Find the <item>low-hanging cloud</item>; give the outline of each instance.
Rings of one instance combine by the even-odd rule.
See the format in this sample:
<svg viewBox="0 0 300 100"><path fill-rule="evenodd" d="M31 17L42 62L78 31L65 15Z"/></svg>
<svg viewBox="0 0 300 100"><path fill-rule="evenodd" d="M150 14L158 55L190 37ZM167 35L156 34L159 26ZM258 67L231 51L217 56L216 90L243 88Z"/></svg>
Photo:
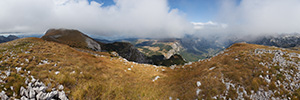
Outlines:
<svg viewBox="0 0 300 100"><path fill-rule="evenodd" d="M231 35L242 36L281 33L300 33L300 0L240 0L239 4L236 0L220 0L220 5L216 19L206 22L188 22L185 17L184 13L177 9L170 9L167 0L114 0L115 5L105 6L102 4L94 1L90 2L87 0L0 0L0 32L37 32L42 33L51 28L66 28L77 29L91 35L104 36L135 37L153 38L174 37L181 37L187 34L193 34L196 36L204 37L208 35L218 36Z"/></svg>
<svg viewBox="0 0 300 100"><path fill-rule="evenodd" d="M21 32L43 32L50 28L67 28L78 29L86 33L95 35L106 36L116 36L139 37L180 37L187 33L191 33L193 30L192 24L187 21L178 9L170 9L167 0L113 0L117 4L104 7L104 5L94 1L90 2L86 0L0 0L0 31L5 32L12 32L16 31Z"/></svg>
<svg viewBox="0 0 300 100"><path fill-rule="evenodd" d="M229 26L222 32L229 33L239 35L254 35L269 34L294 33L300 33L300 0L242 0L238 3L234 0L223 0L219 11L219 15L218 22L225 23Z"/></svg>

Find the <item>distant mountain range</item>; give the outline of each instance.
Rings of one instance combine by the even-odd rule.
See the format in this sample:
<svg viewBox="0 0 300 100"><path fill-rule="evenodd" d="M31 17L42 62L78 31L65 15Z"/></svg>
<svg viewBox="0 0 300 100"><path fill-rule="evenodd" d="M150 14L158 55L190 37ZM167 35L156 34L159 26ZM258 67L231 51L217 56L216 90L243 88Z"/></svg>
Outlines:
<svg viewBox="0 0 300 100"><path fill-rule="evenodd" d="M10 35L6 37L4 36L0 36L0 43L11 41L17 39L18 39L18 37L14 35Z"/></svg>
<svg viewBox="0 0 300 100"><path fill-rule="evenodd" d="M258 38L258 39L250 41L248 41L248 43L259 44L263 45L272 46L287 48L296 47L300 47L300 34L298 33L294 33L292 34L282 34L272 35L261 37Z"/></svg>
<svg viewBox="0 0 300 100"><path fill-rule="evenodd" d="M107 40L103 39L91 38L85 35L80 32L80 35L86 36L81 40L73 37L73 40L69 39L68 40L74 41L75 44L66 43L69 44L67 45L80 47L79 43L83 43L85 43L84 39L88 38L102 45L99 47L94 48L90 47L90 49L96 50L96 48L100 50L97 51L118 51L119 55L131 61L155 64L159 65L163 62L156 63L152 61L157 61L170 58L173 54L179 54L184 60L188 62L192 61L197 61L200 59L204 59L209 58L213 56L231 45L235 43L244 42L254 44L287 48L299 47L300 41L300 33L285 34L263 35L251 40L247 40L241 39L234 37L226 37L228 38L214 36L208 37L198 37L187 35L182 38L170 38L152 39L148 38L144 39L134 38L123 39L113 40ZM0 43L10 41L18 38L17 36L11 35L7 37L0 36ZM70 35L76 35L74 34L69 34L66 38ZM106 49L101 50L99 48L104 48ZM118 47L122 45L124 47ZM128 49L122 49L126 47ZM78 43L79 40L82 42ZM57 40L52 40L57 42ZM78 33L78 31L74 33Z"/></svg>
<svg viewBox="0 0 300 100"><path fill-rule="evenodd" d="M244 42L254 44L264 45L269 46L273 46L287 48L299 47L300 41L300 34L296 33L292 33L294 34L287 34L267 35L259 36L255 39L251 40L247 40L234 37L225 37L227 38L214 36L208 37L200 37L190 36L188 35L183 38L173 38L151 39L135 39L137 38L125 39L117 40L115 41L120 41L129 42L137 47L140 51L149 56L158 55L163 55L167 58L171 56L169 55L175 54L179 54L187 61L197 61L200 59L205 59L209 58L222 51L226 48L230 46L235 43Z"/></svg>

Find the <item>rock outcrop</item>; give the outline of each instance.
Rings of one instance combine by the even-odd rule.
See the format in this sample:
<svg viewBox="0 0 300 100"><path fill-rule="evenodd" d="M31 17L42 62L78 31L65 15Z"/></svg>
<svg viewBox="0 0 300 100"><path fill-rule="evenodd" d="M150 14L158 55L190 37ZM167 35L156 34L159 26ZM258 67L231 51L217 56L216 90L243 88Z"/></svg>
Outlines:
<svg viewBox="0 0 300 100"><path fill-rule="evenodd" d="M30 81L27 85L27 88L22 87L20 88L20 92L21 100L35 99L38 100L49 100L54 99L59 100L57 99L64 100L68 100L67 96L66 96L64 91L63 90L63 86L61 85L58 86L58 91L56 88L52 88L52 91L48 92L46 92L47 87L48 88L43 82L39 82L38 80L32 79L31 82Z"/></svg>
<svg viewBox="0 0 300 100"><path fill-rule="evenodd" d="M175 43L171 45L172 49L168 51L166 55L165 56L166 59L168 59L175 54L179 53L181 51L182 47L180 43L179 42L175 42Z"/></svg>
<svg viewBox="0 0 300 100"><path fill-rule="evenodd" d="M68 98L63 90L64 87L61 85L58 86L58 89L54 88L49 92L47 92L45 91L49 88L44 83L37 80L32 77L32 80L29 82L28 83L29 79L27 77L25 83L27 86L26 88L22 86L20 88L20 94L19 94L21 98L19 99L22 100L32 100L30 99L39 100L53 100L51 99L60 100L68 100ZM3 92L0 92L0 96L1 100L9 100L14 98L16 97L10 97L6 95L5 91L1 91Z"/></svg>
<svg viewBox="0 0 300 100"><path fill-rule="evenodd" d="M9 98L3 90L1 93L0 91L0 96L1 100L8 100Z"/></svg>

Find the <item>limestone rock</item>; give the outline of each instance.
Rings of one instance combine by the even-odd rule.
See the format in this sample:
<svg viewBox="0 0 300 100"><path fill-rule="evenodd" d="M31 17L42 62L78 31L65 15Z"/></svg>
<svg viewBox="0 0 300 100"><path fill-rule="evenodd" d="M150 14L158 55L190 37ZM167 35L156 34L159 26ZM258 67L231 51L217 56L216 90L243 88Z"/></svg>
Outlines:
<svg viewBox="0 0 300 100"><path fill-rule="evenodd" d="M25 97L27 90L22 86L21 85L20 91L20 95L24 95Z"/></svg>
<svg viewBox="0 0 300 100"><path fill-rule="evenodd" d="M59 90L63 90L64 89L63 85L59 85L58 88Z"/></svg>
<svg viewBox="0 0 300 100"><path fill-rule="evenodd" d="M39 92L36 96L36 99L40 100L44 100L48 98L47 95L47 93L40 92L40 94Z"/></svg>
<svg viewBox="0 0 300 100"><path fill-rule="evenodd" d="M23 96L19 99L22 100L30 100L24 96Z"/></svg>
<svg viewBox="0 0 300 100"><path fill-rule="evenodd" d="M30 89L29 92L29 97L30 99L34 99L36 94L34 90L32 89Z"/></svg>
<svg viewBox="0 0 300 100"><path fill-rule="evenodd" d="M9 99L5 92L3 90L1 93L0 91L0 96L1 100L8 100Z"/></svg>
<svg viewBox="0 0 300 100"><path fill-rule="evenodd" d="M55 88L53 88L51 92L47 93L46 90L48 88L44 83L37 80L33 78L32 78L31 82L28 83L27 89L22 86L21 85L20 92L21 100L53 100L51 99L56 100L58 99L63 100L68 100L67 96L66 96L64 91L63 90L63 85L59 85L58 88L58 90ZM0 93L0 96L2 100L7 100L9 98L6 94L5 96L5 92L4 91ZM58 91L59 89L61 91Z"/></svg>
<svg viewBox="0 0 300 100"><path fill-rule="evenodd" d="M59 99L64 100L68 100L67 96L66 96L64 91L60 91L62 92L59 92L58 97Z"/></svg>

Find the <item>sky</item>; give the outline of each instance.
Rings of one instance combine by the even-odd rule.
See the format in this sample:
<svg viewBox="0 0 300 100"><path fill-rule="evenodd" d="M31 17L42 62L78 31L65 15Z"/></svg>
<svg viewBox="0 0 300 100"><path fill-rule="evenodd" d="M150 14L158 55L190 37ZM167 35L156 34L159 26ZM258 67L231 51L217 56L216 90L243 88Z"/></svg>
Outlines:
<svg viewBox="0 0 300 100"><path fill-rule="evenodd" d="M219 8L218 6L219 2L219 0L168 0L168 5L170 9L179 9L184 15L187 19L188 21L197 22L201 21L202 22L207 22L213 20L216 15ZM89 2L94 1L98 2L99 3L103 3L102 7L103 6L108 6L115 5L114 1L112 0L88 0ZM235 1L238 2L239 2L239 0Z"/></svg>
<svg viewBox="0 0 300 100"><path fill-rule="evenodd" d="M150 38L158 38L181 37L185 36L186 34L198 36L213 35L257 35L264 34L287 33L300 33L300 0L0 0L0 33L10 32L33 33L37 33L44 34L45 31L51 28L60 28L77 29L87 34L95 36L114 37L127 37Z"/></svg>

